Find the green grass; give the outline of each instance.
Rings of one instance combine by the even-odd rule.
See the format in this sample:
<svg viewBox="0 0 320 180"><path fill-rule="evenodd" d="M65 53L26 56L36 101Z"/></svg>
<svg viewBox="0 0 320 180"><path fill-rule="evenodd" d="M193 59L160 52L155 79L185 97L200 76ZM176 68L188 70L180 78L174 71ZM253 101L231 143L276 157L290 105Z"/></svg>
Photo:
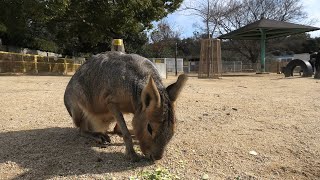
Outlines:
<svg viewBox="0 0 320 180"><path fill-rule="evenodd" d="M180 179L177 175L171 174L168 170L161 167L159 167L155 170L149 171L143 171L139 172L136 176L132 177L130 177L130 180L180 180Z"/></svg>

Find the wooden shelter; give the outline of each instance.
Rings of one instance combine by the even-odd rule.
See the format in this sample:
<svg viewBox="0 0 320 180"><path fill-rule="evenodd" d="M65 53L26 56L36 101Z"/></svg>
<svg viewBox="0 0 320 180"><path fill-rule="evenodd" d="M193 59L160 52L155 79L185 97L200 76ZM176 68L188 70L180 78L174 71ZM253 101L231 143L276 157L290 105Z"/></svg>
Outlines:
<svg viewBox="0 0 320 180"><path fill-rule="evenodd" d="M261 18L261 19L257 21L247 25L243 27L226 34L220 36L219 38L222 39L226 39L249 40L260 40L261 48L261 72L265 72L265 48L266 40L269 39L296 34L302 33L306 32L319 30L320 28L316 27L309 26L279 21L269 19Z"/></svg>

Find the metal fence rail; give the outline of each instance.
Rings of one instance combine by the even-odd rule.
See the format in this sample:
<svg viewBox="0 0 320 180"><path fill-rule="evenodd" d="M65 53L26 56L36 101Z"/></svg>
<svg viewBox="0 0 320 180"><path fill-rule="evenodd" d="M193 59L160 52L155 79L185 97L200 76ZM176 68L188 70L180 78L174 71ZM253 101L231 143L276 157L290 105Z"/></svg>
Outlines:
<svg viewBox="0 0 320 180"><path fill-rule="evenodd" d="M260 63L244 63L241 61L223 61L222 64L223 73L232 72L259 72L260 70ZM265 68L266 72L272 72L277 73L281 72L281 67L285 67L288 62L279 62L273 61L275 62L268 62L265 64Z"/></svg>
<svg viewBox="0 0 320 180"><path fill-rule="evenodd" d="M222 68L223 72L242 72L243 66L242 67L242 62L240 61L223 61L222 64Z"/></svg>

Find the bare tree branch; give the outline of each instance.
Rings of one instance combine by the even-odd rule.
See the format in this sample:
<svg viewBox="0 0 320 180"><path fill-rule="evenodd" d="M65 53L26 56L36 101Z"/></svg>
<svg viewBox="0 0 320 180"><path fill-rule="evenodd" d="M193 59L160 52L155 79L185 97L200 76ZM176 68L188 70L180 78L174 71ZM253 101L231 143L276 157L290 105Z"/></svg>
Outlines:
<svg viewBox="0 0 320 180"><path fill-rule="evenodd" d="M294 22L306 18L307 14L303 11L303 7L300 0L243 0L226 0L224 6L224 11L228 13L223 14L219 21L214 21L213 23L218 22L218 32L223 33L227 33L260 19L263 15L265 18L283 21L289 21ZM236 43L236 41L233 41L233 46L237 46L236 50L243 55L253 62L256 62L259 55L259 51L256 43Z"/></svg>

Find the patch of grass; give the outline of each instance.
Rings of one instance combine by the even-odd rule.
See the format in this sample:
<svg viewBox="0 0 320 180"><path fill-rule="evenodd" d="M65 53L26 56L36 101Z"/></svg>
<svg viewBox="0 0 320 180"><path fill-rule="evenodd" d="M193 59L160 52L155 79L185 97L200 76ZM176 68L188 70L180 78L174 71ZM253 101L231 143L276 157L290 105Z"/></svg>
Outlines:
<svg viewBox="0 0 320 180"><path fill-rule="evenodd" d="M128 178L131 180L180 180L179 176L172 174L167 169L160 167L159 166L156 170L150 171L143 171L139 172L137 176Z"/></svg>

